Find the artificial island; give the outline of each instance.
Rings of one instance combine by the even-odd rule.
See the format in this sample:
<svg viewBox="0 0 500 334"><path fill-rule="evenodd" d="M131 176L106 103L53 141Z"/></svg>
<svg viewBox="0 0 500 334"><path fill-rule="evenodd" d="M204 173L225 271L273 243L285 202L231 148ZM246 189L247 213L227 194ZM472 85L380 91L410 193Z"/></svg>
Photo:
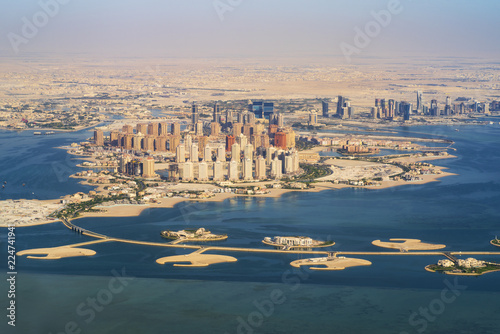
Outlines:
<svg viewBox="0 0 500 334"><path fill-rule="evenodd" d="M361 266L369 266L373 263L363 259L346 257L345 255L392 256L398 255L403 256L430 256L443 255L458 265L473 270L454 270L453 266L448 264L447 260L442 260L436 265L427 266L425 270L433 272L443 272L456 275L478 275L500 269L500 264L472 259L462 260L455 257L457 255L494 255L499 256L500 252L482 251L428 251L444 248L445 245L425 243L417 239L393 239L389 242L385 243L379 240L372 241L372 245L400 250L400 252L354 251L322 251L289 247L273 249L195 245L182 243L201 241L218 241L227 239L227 235L214 235L203 228L191 231L182 230L177 232L163 231L162 236L168 235L177 238L167 243L135 240L111 237L93 232L82 228L63 218L63 222L66 227L77 233L91 237L97 240L69 245L19 251L17 255L28 255L28 258L36 259L54 260L69 257L92 256L97 253L93 250L79 247L106 242L116 242L156 247L160 247L195 250L191 253L164 257L155 260L157 264L173 263L173 267L206 267L210 265L221 263L236 262L237 258L231 256L208 253L213 251L285 254L315 255L315 257L295 260L290 263L291 266L296 267L306 266L313 270L343 270L347 268ZM298 240L309 239L306 237L302 237ZM332 246L336 243L332 242L327 246ZM442 270L443 266L450 269ZM291 240L297 238L291 236Z"/></svg>

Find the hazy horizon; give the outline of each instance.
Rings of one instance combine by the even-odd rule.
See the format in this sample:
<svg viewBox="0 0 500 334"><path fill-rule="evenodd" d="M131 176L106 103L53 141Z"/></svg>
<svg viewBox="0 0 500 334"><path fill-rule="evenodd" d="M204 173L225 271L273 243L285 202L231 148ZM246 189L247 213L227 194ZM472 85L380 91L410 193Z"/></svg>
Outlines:
<svg viewBox="0 0 500 334"><path fill-rule="evenodd" d="M60 4L55 0L30 1L2 3L0 55L20 57L35 53L91 55L99 57L244 58L336 58L347 63L340 45L354 46L358 49L350 59L376 58L425 57L436 58L461 57L494 58L500 56L500 45L492 38L500 29L500 23L496 17L500 10L500 2L492 0L474 2L464 1L433 1L387 0L335 1L321 0L310 2L295 0L284 1L240 0L144 1L140 3L132 1L65 0L67 4ZM375 30L366 45L356 44L356 27L365 33L367 25ZM387 24L376 23L373 12L387 11L392 6L395 10ZM36 33L23 27L39 19ZM58 3L58 8L41 5L45 3ZM13 38L17 38L18 44L13 47Z"/></svg>

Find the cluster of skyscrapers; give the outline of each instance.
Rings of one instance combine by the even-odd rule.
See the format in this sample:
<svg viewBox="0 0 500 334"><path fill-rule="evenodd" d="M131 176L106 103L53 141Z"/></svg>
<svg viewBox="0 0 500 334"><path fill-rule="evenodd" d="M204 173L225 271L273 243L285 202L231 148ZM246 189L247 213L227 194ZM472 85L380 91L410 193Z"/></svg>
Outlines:
<svg viewBox="0 0 500 334"><path fill-rule="evenodd" d="M481 103L477 101L470 101L467 99L457 99L457 103L451 103L451 98L448 96L445 101L443 109L439 107L437 98L430 101L430 107L424 104L422 91L417 91L417 96L415 109L413 104L403 101L399 102L392 99L387 100L383 99L375 99L375 105L371 110L371 118L392 119L401 115L405 120L409 120L412 114L431 116L446 116L463 114L473 112L488 113L490 109L490 103Z"/></svg>
<svg viewBox="0 0 500 334"><path fill-rule="evenodd" d="M342 119L348 119L353 117L354 115L354 106L353 108L348 100L343 96L339 95L337 100L336 111L335 116ZM334 114L330 114L330 105L331 103L327 101L322 101L322 116L325 117L329 117L333 115ZM310 118L310 122L311 124L311 120Z"/></svg>
<svg viewBox="0 0 500 334"><path fill-rule="evenodd" d="M141 153L149 155L160 155L173 158L169 167L169 176L173 179L208 181L239 180L247 180L273 178L281 178L283 174L293 174L299 170L298 152L294 150L295 144L295 133L291 128L285 127L283 114L274 112L274 104L265 102L250 102L247 110L237 112L230 110L221 111L219 103L213 104L213 114L210 122L202 121L198 106L194 103L191 108L191 127L181 132L180 123L156 122L140 123L133 126L128 124L123 126L121 131L111 131L108 145L123 149L124 154L120 163L120 171L128 175L142 175L146 177L154 176L154 162L152 173L150 169L151 158L144 160L134 158L134 153ZM99 146L105 145L104 133L97 129L94 133L94 143Z"/></svg>

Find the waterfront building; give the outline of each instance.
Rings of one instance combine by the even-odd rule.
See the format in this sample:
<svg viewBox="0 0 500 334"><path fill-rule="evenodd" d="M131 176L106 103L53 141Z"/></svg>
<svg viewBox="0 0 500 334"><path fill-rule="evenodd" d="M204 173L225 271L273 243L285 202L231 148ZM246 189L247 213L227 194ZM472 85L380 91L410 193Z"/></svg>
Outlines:
<svg viewBox="0 0 500 334"><path fill-rule="evenodd" d="M231 181L235 181L239 180L239 174L238 167L239 163L235 160L233 160L229 163L228 168L228 179ZM234 144L237 145L239 144Z"/></svg>
<svg viewBox="0 0 500 334"><path fill-rule="evenodd" d="M213 165L213 180L216 181L222 181L224 177L223 170L223 163L220 161L216 161Z"/></svg>
<svg viewBox="0 0 500 334"><path fill-rule="evenodd" d="M281 179L282 175L282 161L277 158L279 157L276 157L272 160L271 165L271 177L275 178L276 179Z"/></svg>
<svg viewBox="0 0 500 334"><path fill-rule="evenodd" d="M261 156L259 156L255 161L255 178L258 179L265 179L266 177L266 160Z"/></svg>
<svg viewBox="0 0 500 334"><path fill-rule="evenodd" d="M201 181L207 181L208 179L208 166L206 162L200 162L198 165L198 180Z"/></svg>
<svg viewBox="0 0 500 334"><path fill-rule="evenodd" d="M243 161L243 179L246 180L253 180L253 174L252 169L253 167L252 160L248 158L245 158Z"/></svg>

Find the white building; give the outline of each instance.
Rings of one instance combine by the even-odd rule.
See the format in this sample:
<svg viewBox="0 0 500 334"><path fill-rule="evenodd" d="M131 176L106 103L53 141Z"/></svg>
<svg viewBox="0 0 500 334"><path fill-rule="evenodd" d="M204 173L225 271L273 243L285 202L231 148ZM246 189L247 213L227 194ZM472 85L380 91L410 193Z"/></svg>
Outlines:
<svg viewBox="0 0 500 334"><path fill-rule="evenodd" d="M212 149L208 146L207 145L204 149L204 153L203 160L206 162L211 162L212 160Z"/></svg>
<svg viewBox="0 0 500 334"><path fill-rule="evenodd" d="M238 143L234 143L231 148L231 161L233 161L240 162L241 158L241 147Z"/></svg>
<svg viewBox="0 0 500 334"><path fill-rule="evenodd" d="M206 162L200 162L198 165L199 172L198 173L198 180L201 181L207 181L208 179L208 166Z"/></svg>
<svg viewBox="0 0 500 334"><path fill-rule="evenodd" d="M223 163L219 161L216 161L213 165L213 180L216 181L222 181L224 178L223 167Z"/></svg>
<svg viewBox="0 0 500 334"><path fill-rule="evenodd" d="M234 160L233 160L229 163L228 168L228 179L231 181L235 181L239 180L238 162Z"/></svg>
<svg viewBox="0 0 500 334"><path fill-rule="evenodd" d="M247 158L246 157L243 161L243 179L246 180L253 180L252 165L252 160Z"/></svg>
<svg viewBox="0 0 500 334"><path fill-rule="evenodd" d="M311 238L307 237L287 237L275 236L273 241L278 244L290 246L311 246L313 241Z"/></svg>
<svg viewBox="0 0 500 334"><path fill-rule="evenodd" d="M217 161L224 162L226 160L225 147L221 145L217 147Z"/></svg>
<svg viewBox="0 0 500 334"><path fill-rule="evenodd" d="M275 178L276 179L280 179L282 176L282 161L276 157L272 160L271 165L271 177Z"/></svg>
<svg viewBox="0 0 500 334"><path fill-rule="evenodd" d="M183 163L186 161L185 156L185 149L184 145L178 145L176 149L176 162L179 163Z"/></svg>
<svg viewBox="0 0 500 334"><path fill-rule="evenodd" d="M198 145L194 143L190 146L190 161L194 163L197 163L199 161L198 154Z"/></svg>
<svg viewBox="0 0 500 334"><path fill-rule="evenodd" d="M255 178L258 179L265 179L266 177L266 160L261 156L259 156L255 161Z"/></svg>
<svg viewBox="0 0 500 334"><path fill-rule="evenodd" d="M194 177L194 172L193 163L191 162L185 162L183 165L183 175L182 177L183 181L192 181Z"/></svg>
<svg viewBox="0 0 500 334"><path fill-rule="evenodd" d="M253 154L254 148L252 144L249 143L245 145L244 150L244 159L253 159Z"/></svg>

